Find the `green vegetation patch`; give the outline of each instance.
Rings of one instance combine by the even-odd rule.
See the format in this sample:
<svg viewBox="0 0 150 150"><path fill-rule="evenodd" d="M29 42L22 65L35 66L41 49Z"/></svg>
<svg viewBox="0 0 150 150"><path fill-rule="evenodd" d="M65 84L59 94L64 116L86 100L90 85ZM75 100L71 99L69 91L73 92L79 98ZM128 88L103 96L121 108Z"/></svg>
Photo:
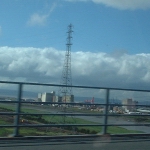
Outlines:
<svg viewBox="0 0 150 150"><path fill-rule="evenodd" d="M0 135L1 137L5 137L13 133L13 129L11 128L0 128Z"/></svg>
<svg viewBox="0 0 150 150"><path fill-rule="evenodd" d="M97 134L102 132L102 126L93 126L77 127L73 127L67 126L69 127L64 127L61 131L61 128L55 128L55 129L50 127L36 128L38 127L32 128L34 127L30 128L24 127L20 128L20 134L24 136L32 136L41 135L39 136L46 135L59 135L78 134ZM98 124L96 123L82 119L69 116L45 115L28 115L28 113L35 113L40 112L40 111L33 109L22 107L22 112L27 113L26 115L22 115L21 118L21 119L25 119L29 121L30 123L39 124L41 123L46 124ZM108 127L108 133L113 134L135 133L143 133L141 132L132 130L128 130L124 128L116 126L110 126L112 127ZM0 128L0 136L7 136L13 132L13 128ZM2 109L8 112L11 112L15 110L15 105L6 105L6 104L0 106L0 109ZM1 115L0 120L0 124L10 124L10 122L9 120L5 120Z"/></svg>

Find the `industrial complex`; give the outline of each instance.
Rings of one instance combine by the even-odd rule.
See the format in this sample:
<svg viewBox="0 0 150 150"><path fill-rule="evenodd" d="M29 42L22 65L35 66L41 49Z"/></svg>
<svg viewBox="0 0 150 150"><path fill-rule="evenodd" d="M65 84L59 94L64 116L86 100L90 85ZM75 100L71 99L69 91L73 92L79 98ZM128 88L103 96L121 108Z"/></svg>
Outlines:
<svg viewBox="0 0 150 150"><path fill-rule="evenodd" d="M69 103L73 103L74 101L74 95L70 95L56 96L54 91L53 91L49 93L43 92L45 93L38 93L38 102L44 102L42 103L47 102L60 102Z"/></svg>

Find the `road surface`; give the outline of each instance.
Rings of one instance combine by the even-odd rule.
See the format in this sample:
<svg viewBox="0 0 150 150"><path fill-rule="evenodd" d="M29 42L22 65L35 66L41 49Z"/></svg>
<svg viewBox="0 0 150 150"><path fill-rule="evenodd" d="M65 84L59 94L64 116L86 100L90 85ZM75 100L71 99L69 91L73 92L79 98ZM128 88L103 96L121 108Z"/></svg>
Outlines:
<svg viewBox="0 0 150 150"><path fill-rule="evenodd" d="M51 140L41 140L43 139L35 140L0 140L0 150L17 150L15 149L22 150L63 150L131 150L149 150L150 148L150 140L147 139L143 140L138 139L134 140L111 140L111 138L105 138L104 140L100 138L96 138L98 139L90 140L92 141L88 140L81 139L79 140L71 141L71 139L65 141L61 141L55 140L57 141Z"/></svg>

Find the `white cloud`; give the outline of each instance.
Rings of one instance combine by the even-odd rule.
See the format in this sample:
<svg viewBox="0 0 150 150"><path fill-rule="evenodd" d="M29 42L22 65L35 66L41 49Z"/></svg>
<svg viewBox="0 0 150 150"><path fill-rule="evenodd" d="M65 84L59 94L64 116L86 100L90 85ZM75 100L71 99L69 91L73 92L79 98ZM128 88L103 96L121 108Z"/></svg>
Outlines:
<svg viewBox="0 0 150 150"><path fill-rule="evenodd" d="M83 1L87 2L89 1L93 2L97 4L104 4L104 5L120 9L129 9L133 10L138 9L149 9L150 7L150 0L66 0L72 2L73 2L77 1L75 2L80 1L78 2Z"/></svg>
<svg viewBox="0 0 150 150"><path fill-rule="evenodd" d="M56 7L56 3L53 3L52 6L51 6L49 11L45 14L43 14L35 13L31 15L29 21L28 19L27 23L29 26L33 26L37 25L42 26L46 24L47 20L50 16L52 12L53 12Z"/></svg>
<svg viewBox="0 0 150 150"><path fill-rule="evenodd" d="M83 83L84 81L87 85L88 83L87 81L100 84L105 81L113 82L114 83L122 80L134 83L134 81L143 82L150 82L149 78L150 70L150 54L144 54L130 55L124 54L117 58L113 56L109 55L105 53L101 53L84 52L80 51L78 52L72 52L72 70L75 80L80 79L75 77L84 77ZM35 79L37 82L39 76L48 77L55 77L59 78L61 73L65 56L64 57L65 51L59 51L53 48L42 48L44 49L29 47L19 47L15 48L7 47L0 47L0 69L1 73L6 73L5 77L9 76L10 71L14 77L22 77L22 76L27 78L32 76L36 74Z"/></svg>
<svg viewBox="0 0 150 150"><path fill-rule="evenodd" d="M86 85L90 86L111 87L129 88L146 89L150 89L150 54L141 54L131 55L123 54L118 57L115 57L102 52L96 53L78 51L80 52L72 52L72 73L73 85ZM14 48L10 47L0 47L0 80L15 81L31 82L50 83L54 83L59 84L61 77L65 55L65 51L60 51L53 48L42 48L44 49L29 47L18 47Z"/></svg>
<svg viewBox="0 0 150 150"><path fill-rule="evenodd" d="M35 13L32 15L31 16L27 24L31 26L38 25L45 25L47 19L49 15L40 15L36 13Z"/></svg>
<svg viewBox="0 0 150 150"><path fill-rule="evenodd" d="M145 9L150 8L150 0L143 0L145 1L141 0L93 0L93 2L97 3L101 3L107 5L105 6L109 6L121 9L132 9L130 10L139 9Z"/></svg>

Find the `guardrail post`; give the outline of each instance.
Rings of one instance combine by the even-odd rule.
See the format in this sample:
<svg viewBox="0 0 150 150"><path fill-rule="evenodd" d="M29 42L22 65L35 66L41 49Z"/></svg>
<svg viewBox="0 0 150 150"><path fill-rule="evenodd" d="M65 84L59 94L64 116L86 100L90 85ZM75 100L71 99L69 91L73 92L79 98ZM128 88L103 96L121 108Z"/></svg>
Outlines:
<svg viewBox="0 0 150 150"><path fill-rule="evenodd" d="M19 127L18 126L20 121L20 117L21 105L22 89L22 83L19 83L18 88L18 101L17 105L16 110L17 115L15 115L14 124L16 127L15 126L13 137L17 137L20 136L19 133Z"/></svg>
<svg viewBox="0 0 150 150"><path fill-rule="evenodd" d="M106 92L106 97L105 102L106 106L105 104L104 115L104 124L102 125L104 125L102 130L102 134L107 134L107 129L108 117L108 113L109 99L109 89L107 89Z"/></svg>

